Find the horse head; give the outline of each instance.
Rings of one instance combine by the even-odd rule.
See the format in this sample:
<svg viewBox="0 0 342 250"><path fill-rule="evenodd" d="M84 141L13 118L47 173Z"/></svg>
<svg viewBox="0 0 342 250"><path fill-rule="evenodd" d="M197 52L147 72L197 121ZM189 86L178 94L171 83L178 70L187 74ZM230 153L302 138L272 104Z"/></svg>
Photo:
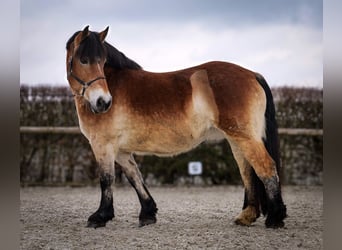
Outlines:
<svg viewBox="0 0 342 250"><path fill-rule="evenodd" d="M71 37L67 43L67 53L66 64L67 70L67 77L70 86L75 96L83 97L88 102L93 113L105 113L111 107L112 101L112 97L109 91L104 71L104 65L106 61L106 50L104 45L106 36L108 32L109 26L103 32L95 32L89 31L89 26L86 26L82 31L78 31Z"/></svg>

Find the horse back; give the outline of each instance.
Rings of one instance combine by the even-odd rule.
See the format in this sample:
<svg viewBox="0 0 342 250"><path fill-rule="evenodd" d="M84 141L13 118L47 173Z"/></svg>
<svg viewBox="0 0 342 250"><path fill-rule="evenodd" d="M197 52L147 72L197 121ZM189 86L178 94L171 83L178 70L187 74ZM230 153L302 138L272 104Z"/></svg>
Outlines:
<svg viewBox="0 0 342 250"><path fill-rule="evenodd" d="M242 97L244 93L248 92L248 87L245 82L249 79L255 80L255 73L236 65L224 62L210 62L190 68L172 72L162 73L154 73L141 70L123 70L117 71L113 69L108 69L105 71L110 90L118 102L119 106L121 102L128 106L135 112L145 116L149 116L158 113L167 113L172 116L186 112L187 105L192 99L192 95L202 92L204 96L203 97L210 106L213 106L213 98L217 101L224 104L225 99L231 100Z"/></svg>

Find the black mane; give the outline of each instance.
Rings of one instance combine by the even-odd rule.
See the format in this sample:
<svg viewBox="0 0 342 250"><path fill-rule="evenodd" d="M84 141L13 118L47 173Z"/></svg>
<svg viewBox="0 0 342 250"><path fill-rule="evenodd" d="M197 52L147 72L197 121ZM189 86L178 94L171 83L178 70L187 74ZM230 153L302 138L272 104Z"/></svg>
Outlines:
<svg viewBox="0 0 342 250"><path fill-rule="evenodd" d="M117 69L134 69L138 70L143 68L138 64L124 55L124 54L108 43L106 42L105 41L104 46L107 52L107 59L106 64L111 67Z"/></svg>
<svg viewBox="0 0 342 250"><path fill-rule="evenodd" d="M89 36L82 41L77 51L76 52L75 57L79 58L83 57L87 57L91 62L96 59L96 57L102 58L106 57L106 66L109 66L115 69L133 69L138 70L143 68L138 64L124 55L124 54L108 43L104 41L103 47L97 32L90 32ZM69 50L71 45L75 38L81 31L78 31L68 40L66 45L66 49Z"/></svg>

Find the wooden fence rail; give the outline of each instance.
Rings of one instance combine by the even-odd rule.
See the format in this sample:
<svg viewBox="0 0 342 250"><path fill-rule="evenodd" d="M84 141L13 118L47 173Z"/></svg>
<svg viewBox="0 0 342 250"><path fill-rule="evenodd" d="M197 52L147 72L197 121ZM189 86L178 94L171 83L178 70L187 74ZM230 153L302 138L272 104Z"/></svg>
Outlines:
<svg viewBox="0 0 342 250"><path fill-rule="evenodd" d="M35 134L80 134L81 132L79 128L80 127L51 127L43 126L45 127L27 126L21 126L20 129L20 133Z"/></svg>
<svg viewBox="0 0 342 250"><path fill-rule="evenodd" d="M323 129L316 129L298 128L278 128L278 132L279 134L290 135L301 135L316 136L320 135L321 137L323 134Z"/></svg>
<svg viewBox="0 0 342 250"><path fill-rule="evenodd" d="M80 127L50 127L44 126L46 127L30 126L21 126L20 129L20 133L31 134L80 134L81 132L79 128ZM279 134L290 135L299 135L318 136L322 136L323 134L323 129L316 129L296 128L279 128L278 131Z"/></svg>

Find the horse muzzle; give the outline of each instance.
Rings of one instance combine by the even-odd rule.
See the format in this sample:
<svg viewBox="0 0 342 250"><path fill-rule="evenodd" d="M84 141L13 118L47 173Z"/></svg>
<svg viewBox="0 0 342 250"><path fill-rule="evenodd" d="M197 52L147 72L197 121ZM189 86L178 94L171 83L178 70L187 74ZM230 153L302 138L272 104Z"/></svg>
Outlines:
<svg viewBox="0 0 342 250"><path fill-rule="evenodd" d="M103 97L99 97L96 101L96 102L94 106L91 102L90 105L90 107L91 111L95 114L103 113L107 112L110 108L112 104L112 100L111 96L109 100L105 100Z"/></svg>

